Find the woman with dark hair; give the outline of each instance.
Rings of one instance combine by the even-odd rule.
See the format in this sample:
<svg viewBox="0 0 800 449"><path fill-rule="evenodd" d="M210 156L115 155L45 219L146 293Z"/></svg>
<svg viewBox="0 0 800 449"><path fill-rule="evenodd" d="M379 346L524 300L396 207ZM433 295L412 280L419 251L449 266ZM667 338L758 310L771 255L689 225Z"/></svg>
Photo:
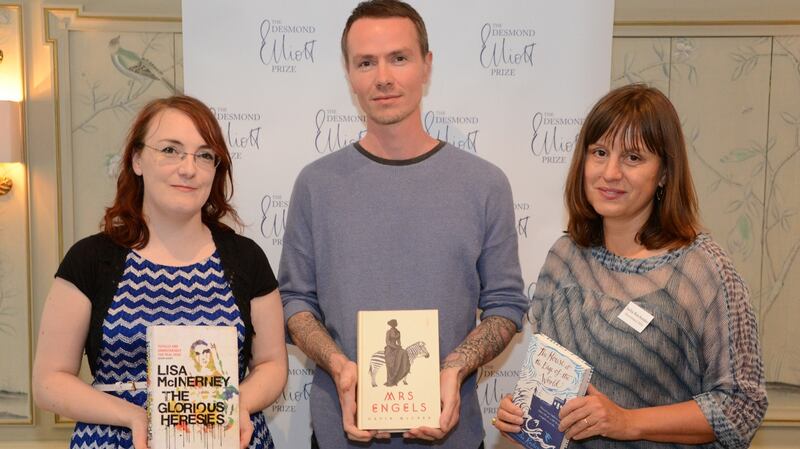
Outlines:
<svg viewBox="0 0 800 449"><path fill-rule="evenodd" d="M553 245L540 272L530 312L534 331L546 334L591 364L595 370L586 396L569 400L560 411L560 429L573 441L569 447L673 447L698 444L707 447L747 448L764 415L767 402L758 333L746 286L723 250L706 234L699 232L697 203L678 115L670 102L660 91L637 84L612 90L597 103L584 121L568 174L565 196L569 217L567 233ZM502 432L519 432L523 411L505 396L492 423Z"/></svg>
<svg viewBox="0 0 800 449"><path fill-rule="evenodd" d="M287 379L287 358L284 340L282 308L276 281L264 252L251 240L236 234L222 219L241 223L229 202L232 191L231 159L219 126L210 108L188 96L176 96L149 102L136 117L126 141L114 204L106 210L102 232L78 241L67 253L58 269L43 311L33 374L33 391L37 405L77 421L70 448L147 448L146 379L146 328L151 325L180 324L235 326L238 334L240 374L240 447L271 448L273 444L262 412L281 392ZM95 381L90 386L77 377L84 348Z"/></svg>

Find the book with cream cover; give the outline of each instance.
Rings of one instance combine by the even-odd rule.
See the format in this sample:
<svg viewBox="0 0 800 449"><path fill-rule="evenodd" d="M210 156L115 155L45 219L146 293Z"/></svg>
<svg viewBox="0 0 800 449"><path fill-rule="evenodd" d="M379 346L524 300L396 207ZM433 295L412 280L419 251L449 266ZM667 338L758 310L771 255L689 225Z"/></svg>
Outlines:
<svg viewBox="0 0 800 449"><path fill-rule="evenodd" d="M151 326L147 328L148 374L148 437L150 449L222 449L239 447L239 409L237 333L234 326L171 326Z"/></svg>
<svg viewBox="0 0 800 449"><path fill-rule="evenodd" d="M438 310L396 310L392 311L358 311L357 341L358 345L357 427L363 430L376 430L398 432L421 426L438 428L440 413L440 376Z"/></svg>
<svg viewBox="0 0 800 449"><path fill-rule="evenodd" d="M592 372L592 367L582 359L543 334L534 334L531 339L526 357L520 372L520 376L512 396L512 401L523 410L523 423L521 432L508 435L529 449L563 449L570 443L558 429L560 421L559 412L566 401L577 396L583 396L587 390Z"/></svg>

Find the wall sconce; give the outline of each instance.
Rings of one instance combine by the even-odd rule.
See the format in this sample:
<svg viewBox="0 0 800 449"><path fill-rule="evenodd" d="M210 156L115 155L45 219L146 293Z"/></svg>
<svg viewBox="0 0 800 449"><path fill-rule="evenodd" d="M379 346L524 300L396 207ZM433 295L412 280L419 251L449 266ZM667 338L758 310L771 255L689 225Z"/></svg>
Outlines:
<svg viewBox="0 0 800 449"><path fill-rule="evenodd" d="M4 100L0 102L0 163L22 162L22 144L21 103L12 101L6 101ZM7 194L11 189L13 184L10 177L0 176L0 196Z"/></svg>

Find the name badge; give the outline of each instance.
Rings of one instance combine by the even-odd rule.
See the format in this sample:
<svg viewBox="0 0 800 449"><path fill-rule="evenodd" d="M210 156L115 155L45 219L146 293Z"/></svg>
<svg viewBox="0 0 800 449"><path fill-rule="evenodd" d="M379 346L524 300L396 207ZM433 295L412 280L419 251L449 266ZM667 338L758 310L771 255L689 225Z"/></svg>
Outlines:
<svg viewBox="0 0 800 449"><path fill-rule="evenodd" d="M654 316L638 305L630 301L618 316L619 318L635 330L640 333L646 328L653 319Z"/></svg>

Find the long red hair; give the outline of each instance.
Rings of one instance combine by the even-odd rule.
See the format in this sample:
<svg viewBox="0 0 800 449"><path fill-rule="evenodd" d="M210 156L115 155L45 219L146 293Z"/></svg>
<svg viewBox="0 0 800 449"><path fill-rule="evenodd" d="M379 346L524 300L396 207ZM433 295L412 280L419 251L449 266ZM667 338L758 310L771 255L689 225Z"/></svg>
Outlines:
<svg viewBox="0 0 800 449"><path fill-rule="evenodd" d="M209 197L201 210L202 222L211 229L232 230L221 220L226 216L238 225L242 225L238 215L230 203L233 192L231 158L220 127L212 111L203 103L195 98L182 95L150 101L138 114L131 127L127 137L121 162L115 199L112 205L106 209L102 225L105 233L117 244L129 248L140 249L146 246L149 240L149 230L142 210L143 206L144 188L143 179L133 171L133 156L144 148L144 140L152 120L161 112L167 109L173 109L183 112L191 119L200 135L220 158L220 163L216 170Z"/></svg>

